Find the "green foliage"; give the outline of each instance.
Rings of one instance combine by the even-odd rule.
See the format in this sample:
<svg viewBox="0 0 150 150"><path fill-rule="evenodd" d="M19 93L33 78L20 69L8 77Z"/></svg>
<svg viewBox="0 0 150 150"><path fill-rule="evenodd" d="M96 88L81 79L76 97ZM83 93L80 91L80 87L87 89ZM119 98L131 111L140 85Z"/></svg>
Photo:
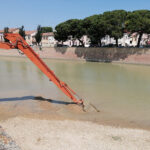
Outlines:
<svg viewBox="0 0 150 150"><path fill-rule="evenodd" d="M7 27L4 28L4 33L9 33L9 28Z"/></svg>
<svg viewBox="0 0 150 150"><path fill-rule="evenodd" d="M138 47L143 34L144 33L150 34L150 11L148 10L141 10L130 12L128 12L124 10L115 10L113 11L109 11L102 13L104 14L90 16L82 20L78 19L71 19L64 22L56 26L55 30L55 38L59 41L65 41L71 36L73 41L77 39L83 44L83 40L82 42L81 39L83 35L87 35L90 39L92 45L101 46L101 39L107 35L114 38L116 41L116 46L118 46L118 39L122 38L124 33L127 31L132 33L136 32L139 34Z"/></svg>
<svg viewBox="0 0 150 150"><path fill-rule="evenodd" d="M68 29L68 35L69 35L73 36L71 37L75 39L77 36L81 36L79 35L80 33L79 29L80 31L80 25L79 27L80 21L81 20L76 19L72 19L65 22L67 23L69 28Z"/></svg>
<svg viewBox="0 0 150 150"><path fill-rule="evenodd" d="M95 15L91 16L87 18L84 19L84 24L86 28L86 33L90 39L91 41L91 43L92 45L101 46L101 39L106 35L107 29L107 25L104 19L103 15Z"/></svg>
<svg viewBox="0 0 150 150"><path fill-rule="evenodd" d="M51 27L41 27L42 31L42 33L53 32L53 28Z"/></svg>
<svg viewBox="0 0 150 150"><path fill-rule="evenodd" d="M130 12L127 17L127 18L126 25L125 23L127 29L133 33L135 32L150 33L150 11L148 10L139 10L131 12Z"/></svg>
<svg viewBox="0 0 150 150"><path fill-rule="evenodd" d="M40 25L38 25L37 30L37 32L35 36L36 43L39 45L42 39L42 29Z"/></svg>
<svg viewBox="0 0 150 150"><path fill-rule="evenodd" d="M6 27L4 29L4 34L7 33L9 33L9 29L10 28ZM4 37L4 41L7 42L9 42L9 40Z"/></svg>
<svg viewBox="0 0 150 150"><path fill-rule="evenodd" d="M104 12L103 16L105 19L106 24L108 25L107 30L107 34L111 36L109 37L114 37L116 40L116 46L118 46L118 39L122 37L124 33L125 25L126 18L127 16L127 12L124 10L116 10L112 11Z"/></svg>
<svg viewBox="0 0 150 150"><path fill-rule="evenodd" d="M19 27L19 33L25 40L25 35L26 37L24 27L23 25L20 29Z"/></svg>
<svg viewBox="0 0 150 150"><path fill-rule="evenodd" d="M87 31L86 25L85 25L83 20L77 20L76 30L75 35L76 40L77 39L82 39L80 38L84 35L86 35L86 29Z"/></svg>
<svg viewBox="0 0 150 150"><path fill-rule="evenodd" d="M82 36L85 35L85 29L83 25L83 21L78 19L72 19L65 22L68 24L68 36L72 36L72 39L74 40L78 39L81 43L83 47L84 46L83 41L81 39Z"/></svg>
<svg viewBox="0 0 150 150"><path fill-rule="evenodd" d="M115 11L105 12L104 14L96 15L91 16L86 18L82 20L76 19L72 19L65 22L56 26L56 31L55 36L57 40L64 41L68 39L68 36L72 36L73 40L78 39L83 45L83 41L81 41L81 37L84 35L88 35L88 36L90 39L92 45L101 46L101 39L107 35L111 35L110 36L115 38L117 42L116 42L117 44L116 45L118 46L118 39L122 37L124 32L124 26L127 13L126 11L122 10L117 10ZM62 27L63 25L63 29ZM64 37L65 35L65 39Z"/></svg>
<svg viewBox="0 0 150 150"><path fill-rule="evenodd" d="M65 41L70 37L68 36L72 36L73 41L74 40L78 39L81 43L83 46L83 41L81 41L81 37L85 34L85 30L83 26L82 20L75 19L71 19L56 26L55 30L56 30L55 34L55 38L59 41Z"/></svg>
<svg viewBox="0 0 150 150"><path fill-rule="evenodd" d="M56 30L54 33L55 37L56 40L64 42L65 41L68 39L68 33L69 35L68 29L69 27L67 23L65 22L64 22L60 24L55 27L55 31Z"/></svg>
<svg viewBox="0 0 150 150"><path fill-rule="evenodd" d="M141 46L140 45L140 43L143 33L145 33L150 34L150 11L148 10L138 10L136 11L130 12L127 17L127 19L125 23L126 29L132 33L136 32L140 35L139 36L137 47Z"/></svg>

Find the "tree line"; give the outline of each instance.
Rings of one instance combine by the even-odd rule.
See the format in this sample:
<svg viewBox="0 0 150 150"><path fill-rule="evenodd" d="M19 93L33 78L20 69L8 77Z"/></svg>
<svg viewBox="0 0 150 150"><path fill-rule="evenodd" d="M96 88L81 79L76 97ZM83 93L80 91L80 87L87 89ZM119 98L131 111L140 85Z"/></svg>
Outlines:
<svg viewBox="0 0 150 150"><path fill-rule="evenodd" d="M83 40L82 39L83 35L87 35L90 39L90 44L93 45L101 47L102 45L102 38L103 38L107 35L114 38L116 42L116 47L118 47L118 39L122 38L125 32L126 33L127 32L131 34L136 32L139 36L138 37L137 47L141 46L140 45L141 40L143 33L150 34L150 11L148 10L141 10L131 11L119 10L115 10L113 11L108 11L101 14L91 16L84 19L71 19L66 21L59 24L55 27L55 39L61 42L64 42L70 38L71 35L73 41L78 40L79 40L82 46L84 46Z"/></svg>
<svg viewBox="0 0 150 150"><path fill-rule="evenodd" d="M54 33L55 39L62 43L66 41L71 38L73 42L73 46L75 41L75 40L79 40L80 43L82 47L84 47L84 43L82 38L85 34L86 35L88 36L90 40L90 44L92 45L101 47L102 45L102 38L109 34L110 38L114 38L116 42L116 47L118 47L118 39L122 38L125 32L126 33L130 33L129 35L136 32L139 36L138 37L137 47L140 47L140 44L143 34L150 34L150 10L139 10L133 11L119 10L115 10L111 11L107 11L101 14L95 15L82 19L71 19L61 23L56 26L55 29ZM54 32L52 27L42 27L38 24L37 31L37 32L35 36L36 44L37 42L38 46L41 41L42 37L42 33L50 32ZM19 33L25 40L25 31L24 26L23 26L19 28ZM10 28L6 27L4 29L4 33L8 33Z"/></svg>

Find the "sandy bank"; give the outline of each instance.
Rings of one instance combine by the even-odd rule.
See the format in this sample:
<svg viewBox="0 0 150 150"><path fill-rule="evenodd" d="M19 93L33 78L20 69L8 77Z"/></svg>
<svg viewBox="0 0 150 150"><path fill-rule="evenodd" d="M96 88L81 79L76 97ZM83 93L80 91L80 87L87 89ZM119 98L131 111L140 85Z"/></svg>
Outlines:
<svg viewBox="0 0 150 150"><path fill-rule="evenodd" d="M19 117L15 118L12 118L8 120L1 122L0 123L7 132L16 142L23 150L50 150L48 149L55 150L77 150L75 149L84 150L127 150L125 149L132 150L150 150L150 132L148 131L134 129L116 128L108 126L104 126L93 123L88 122L76 121L58 121L46 120L30 119Z"/></svg>

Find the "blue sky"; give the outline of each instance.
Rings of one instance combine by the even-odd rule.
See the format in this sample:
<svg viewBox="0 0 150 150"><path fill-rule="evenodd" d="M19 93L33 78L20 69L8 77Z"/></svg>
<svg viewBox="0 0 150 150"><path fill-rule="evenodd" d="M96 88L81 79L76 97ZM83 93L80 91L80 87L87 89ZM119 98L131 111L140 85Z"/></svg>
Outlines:
<svg viewBox="0 0 150 150"><path fill-rule="evenodd" d="M150 0L0 0L0 29L2 29L7 26L10 27L19 27L24 24L26 30L31 30L36 29L37 25L47 26L51 26L54 27L59 23L60 23L69 19L75 18L82 19L91 15L103 13L105 11L117 9L124 9L130 11L140 9L150 9Z"/></svg>

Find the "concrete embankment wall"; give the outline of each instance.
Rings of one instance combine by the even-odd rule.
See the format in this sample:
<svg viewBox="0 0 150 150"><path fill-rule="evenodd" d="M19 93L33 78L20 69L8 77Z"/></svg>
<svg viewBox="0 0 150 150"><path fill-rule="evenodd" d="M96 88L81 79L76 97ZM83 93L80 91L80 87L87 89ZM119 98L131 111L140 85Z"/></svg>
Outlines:
<svg viewBox="0 0 150 150"><path fill-rule="evenodd" d="M56 59L75 60L82 60L91 61L110 62L128 63L139 64L146 64L150 65L150 49L148 48L71 48L58 47L54 48L43 48L42 51L40 51L36 49L35 50L41 58L51 58ZM21 57L23 56L19 54L17 50L11 50L9 51L5 50L1 50L0 52L0 56L21 56Z"/></svg>

